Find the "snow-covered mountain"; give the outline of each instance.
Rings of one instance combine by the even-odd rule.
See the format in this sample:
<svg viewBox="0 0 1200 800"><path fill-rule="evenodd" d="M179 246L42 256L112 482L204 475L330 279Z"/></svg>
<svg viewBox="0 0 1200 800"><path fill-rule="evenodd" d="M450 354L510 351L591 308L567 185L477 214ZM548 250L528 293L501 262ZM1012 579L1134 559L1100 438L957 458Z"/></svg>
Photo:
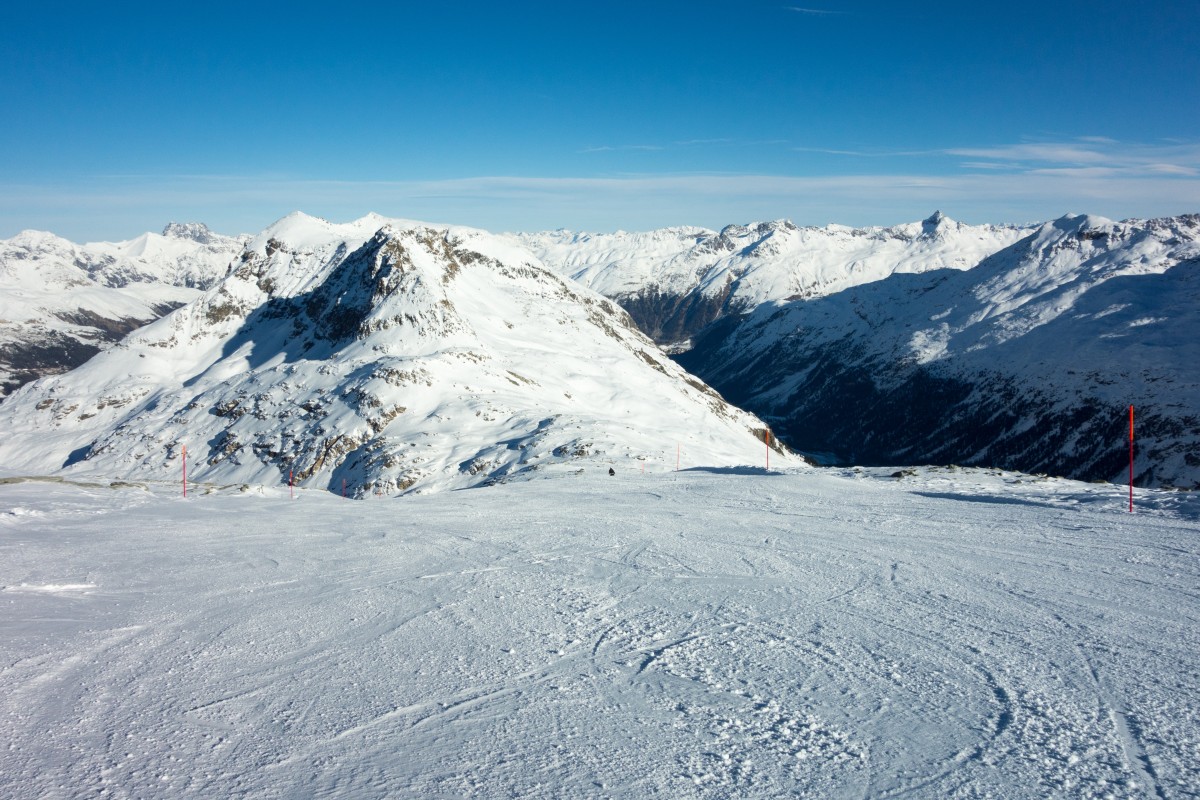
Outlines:
<svg viewBox="0 0 1200 800"><path fill-rule="evenodd" d="M71 369L132 330L193 299L223 276L231 260L239 253L249 237L228 237L215 234L199 223L171 223L161 235L148 233L126 242L76 244L49 233L27 230L8 240L0 240L0 398L27 381Z"/></svg>
<svg viewBox="0 0 1200 800"><path fill-rule="evenodd" d="M641 233L590 234L565 231L512 235L547 264L623 305L644 331L669 349L685 349L690 338L708 324L729 313L743 313L766 301L818 297L900 273L919 273L937 269L966 269L1029 234L1032 228L962 224L938 212L922 222L883 228L852 228L844 226L799 227L785 220L747 225L729 225L719 232L693 227L670 228Z"/></svg>
<svg viewBox="0 0 1200 800"><path fill-rule="evenodd" d="M708 329L679 361L741 406L774 423L791 446L858 463L955 463L989 465L1089 479L1125 480L1128 451L1128 405L1137 407L1136 481L1141 485L1197 486L1200 474L1200 214L1159 220L1115 222L1090 216L1067 216L1046 224L967 271L944 269L917 275L897 275L821 298L764 304L745 317L725 319Z"/></svg>
<svg viewBox="0 0 1200 800"><path fill-rule="evenodd" d="M275 483L291 475L306 485L353 493L458 488L494 481L528 470L596 460L624 471L692 465L763 464L763 423L730 405L663 355L615 304L543 267L527 250L484 232L368 216L343 226L295 213L250 240L227 277L190 304L137 331L74 371L25 386L0 406L0 422L14 434L0 443L0 465L25 470L168 479L180 474L185 446L197 481Z"/></svg>

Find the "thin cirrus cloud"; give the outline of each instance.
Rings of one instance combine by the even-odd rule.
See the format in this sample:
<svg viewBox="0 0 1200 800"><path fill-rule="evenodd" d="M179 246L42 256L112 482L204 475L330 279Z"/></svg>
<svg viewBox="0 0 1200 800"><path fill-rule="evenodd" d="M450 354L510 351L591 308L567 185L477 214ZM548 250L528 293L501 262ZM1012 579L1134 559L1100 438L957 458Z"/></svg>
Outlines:
<svg viewBox="0 0 1200 800"><path fill-rule="evenodd" d="M0 239L24 228L49 229L76 241L111 239L160 228L169 220L200 220L223 232L256 231L294 209L336 220L354 219L372 210L386 216L471 225L492 230L539 230L565 227L580 230L644 230L678 224L720 227L728 223L787 217L800 224L888 225L922 218L937 209L969 222L1032 222L1079 211L1114 218L1165 216L1200 211L1200 142L1176 141L1134 145L1092 136L1061 142L1037 142L898 152L839 150L839 157L868 157L863 175L835 169L816 174L745 171L682 173L625 171L607 175L487 175L429 180L317 180L301 175L108 175L65 184L32 186L0 182ZM630 150L658 147L632 144Z"/></svg>
<svg viewBox="0 0 1200 800"><path fill-rule="evenodd" d="M944 151L946 155L973 159L960 166L977 169L1010 170L1031 173L1068 173L1096 175L1108 174L1192 177L1200 175L1200 142L1124 143L1104 137L1081 137L1071 142L1031 142L991 147L950 148Z"/></svg>
<svg viewBox="0 0 1200 800"><path fill-rule="evenodd" d="M1131 175L1190 177L1200 176L1200 142L1166 140L1154 143L1126 143L1100 136L1085 136L1066 141L1032 141L1010 144L913 150L863 149L805 146L792 146L792 152L870 160L880 163L887 172L912 171L905 164L912 158L933 159L927 166L938 174L954 174L964 171L1011 172L1024 174ZM936 163L947 159L965 159L953 164L943 163L939 170Z"/></svg>
<svg viewBox="0 0 1200 800"><path fill-rule="evenodd" d="M633 151L654 152L668 151L675 148L738 147L784 146L790 143L785 139L769 139L765 140L741 139L726 137L711 137L709 138L695 138L671 141L669 145L659 144L598 145L585 147L576 151L581 154L602 153L616 153Z"/></svg>
<svg viewBox="0 0 1200 800"><path fill-rule="evenodd" d="M805 146L796 146L791 148L793 152L875 159L899 158L938 155L944 151L932 150L885 150L845 149Z"/></svg>
<svg viewBox="0 0 1200 800"><path fill-rule="evenodd" d="M737 143L732 138L699 138L677 141L673 143L678 146L718 145L727 144L732 144Z"/></svg>
<svg viewBox="0 0 1200 800"><path fill-rule="evenodd" d="M1054 218L1068 212L1086 212L1113 218L1164 216L1200 210L1200 179L1172 174L1132 174L1103 167L1047 168L1032 172L980 171L953 175L895 174L792 176L749 174L622 175L614 178L499 176L419 181L338 181L280 177L132 176L59 193L48 187L0 187L0 238L26 227L47 227L77 242L135 236L174 219L199 220L222 232L253 232L295 209L337 221L351 220L373 211L387 216L475 226L495 231L567 228L578 230L644 230L682 224L718 228L729 223L788 218L800 224L888 225L920 219L937 209L968 222L1031 222ZM78 228L80 218L94 227ZM31 213L41 220L30 225Z"/></svg>
<svg viewBox="0 0 1200 800"><path fill-rule="evenodd" d="M593 146L585 147L577 152L585 154L593 153L641 151L646 152L660 151L664 149L661 145L641 144L634 144L632 145L621 145L617 146L605 145Z"/></svg>
<svg viewBox="0 0 1200 800"><path fill-rule="evenodd" d="M1035 143L986 148L961 148L949 149L945 151L949 155L1005 161L1025 161L1083 163L1100 163L1110 161L1109 156L1095 149L1072 144L1041 144Z"/></svg>

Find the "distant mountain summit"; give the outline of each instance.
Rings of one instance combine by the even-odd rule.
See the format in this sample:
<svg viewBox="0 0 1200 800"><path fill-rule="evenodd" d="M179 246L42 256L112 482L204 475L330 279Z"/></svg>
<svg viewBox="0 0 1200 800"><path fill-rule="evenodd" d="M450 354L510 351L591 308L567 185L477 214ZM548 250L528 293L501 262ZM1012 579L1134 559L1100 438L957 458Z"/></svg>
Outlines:
<svg viewBox="0 0 1200 800"><path fill-rule="evenodd" d="M214 244L221 241L224 237L214 234L205 224L197 222L184 223L172 222L166 225L162 233L162 237L188 240L207 245Z"/></svg>
<svg viewBox="0 0 1200 800"><path fill-rule="evenodd" d="M528 251L481 231L370 217L342 226L297 213L284 218L248 241L222 280L184 307L141 329L73 371L28 385L0 405L0 422L17 434L0 443L0 463L27 470L164 480L178 477L186 445L195 481L280 484L291 476L301 484L354 494L460 488L537 473L599 466L624 471L694 465L729 466L764 462L764 427L667 359L615 304L543 267ZM777 464L797 463L777 449Z"/></svg>

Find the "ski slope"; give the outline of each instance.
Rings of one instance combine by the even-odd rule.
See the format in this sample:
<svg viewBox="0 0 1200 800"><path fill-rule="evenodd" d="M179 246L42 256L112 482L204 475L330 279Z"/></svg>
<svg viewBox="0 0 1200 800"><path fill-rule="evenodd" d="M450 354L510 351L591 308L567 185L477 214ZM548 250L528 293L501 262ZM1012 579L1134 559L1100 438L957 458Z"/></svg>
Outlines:
<svg viewBox="0 0 1200 800"><path fill-rule="evenodd" d="M896 480L885 470L820 470L783 474L731 469L670 471L663 466L611 478L601 470L466 491L352 502L323 491L195 487L186 501L171 487L8 480L0 487L0 667L0 795L7 797L345 797L917 797L1194 797L1200 780L1200 505L1196 494L1138 491L1138 513L1127 514L1124 488L988 471L923 469Z"/></svg>

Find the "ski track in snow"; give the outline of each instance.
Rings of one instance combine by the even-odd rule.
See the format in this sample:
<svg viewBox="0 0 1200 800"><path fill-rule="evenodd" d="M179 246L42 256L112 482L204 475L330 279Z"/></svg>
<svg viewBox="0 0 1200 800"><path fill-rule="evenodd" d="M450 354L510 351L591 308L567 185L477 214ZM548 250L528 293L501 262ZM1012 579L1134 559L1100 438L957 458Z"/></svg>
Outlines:
<svg viewBox="0 0 1200 800"><path fill-rule="evenodd" d="M842 470L753 476L701 471L622 476L595 474L393 500L348 501L319 492L215 492L182 500L167 489L11 482L0 484L0 723L9 735L0 752L0 797L778 797L1194 797L1200 794L1200 497L1140 490L1138 514L1124 514L1122 489L988 471L927 469L898 482L881 471Z"/></svg>

